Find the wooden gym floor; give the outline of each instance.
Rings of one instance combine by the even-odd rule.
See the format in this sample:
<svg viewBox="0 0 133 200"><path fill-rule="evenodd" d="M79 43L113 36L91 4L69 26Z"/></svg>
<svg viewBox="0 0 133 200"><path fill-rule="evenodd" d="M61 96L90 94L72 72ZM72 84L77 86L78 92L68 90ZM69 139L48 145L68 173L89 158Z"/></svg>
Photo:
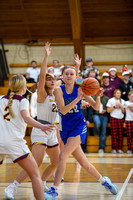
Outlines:
<svg viewBox="0 0 133 200"><path fill-rule="evenodd" d="M64 176L64 182L60 184L59 189L59 195L58 199L61 200L133 200L133 154L129 155L125 154L122 155L118 154L114 155L110 153L101 154L95 153L90 153L86 155L88 159L98 170L101 174L109 177L112 181L114 183L118 186L119 192L117 195L113 195L109 192L105 190L103 186L96 182L96 180L89 175L81 168L79 164L75 162L74 158L71 156L68 158L65 175ZM12 182L13 182L16 176L20 169L20 167L16 164L11 163L10 159L6 158L4 164L0 166L0 200L5 200L4 193L4 188ZM15 196L15 200L34 200L33 194L32 192L31 183L29 179L28 179L18 187L18 191ZM41 174L43 170L50 160L45 156L44 162L40 168ZM48 186L52 186L53 180L50 178L48 182Z"/></svg>

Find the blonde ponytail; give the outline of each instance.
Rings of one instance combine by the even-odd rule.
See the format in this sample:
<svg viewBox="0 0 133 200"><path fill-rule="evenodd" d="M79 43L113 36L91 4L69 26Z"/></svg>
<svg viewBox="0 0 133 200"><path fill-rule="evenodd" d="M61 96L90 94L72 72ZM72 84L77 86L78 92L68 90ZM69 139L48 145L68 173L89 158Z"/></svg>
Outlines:
<svg viewBox="0 0 133 200"><path fill-rule="evenodd" d="M13 111L11 107L13 102L13 98L15 94L15 92L11 91L9 98L8 105L9 109L9 113L13 119L15 117L15 113L14 115Z"/></svg>
<svg viewBox="0 0 133 200"><path fill-rule="evenodd" d="M9 81L9 87L11 91L10 95L9 96L8 106L9 108L9 112L12 118L16 117L15 116L15 113L14 115L11 105L12 107L13 99L14 95L18 92L23 88L26 86L26 80L23 75L17 74L18 75L14 75Z"/></svg>

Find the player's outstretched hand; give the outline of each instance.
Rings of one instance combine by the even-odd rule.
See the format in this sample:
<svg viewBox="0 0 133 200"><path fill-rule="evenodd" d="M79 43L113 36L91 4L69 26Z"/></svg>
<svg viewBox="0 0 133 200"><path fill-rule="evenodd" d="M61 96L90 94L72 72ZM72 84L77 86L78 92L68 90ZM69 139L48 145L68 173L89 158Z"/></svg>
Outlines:
<svg viewBox="0 0 133 200"><path fill-rule="evenodd" d="M103 88L100 88L96 95L97 97L100 96L100 98L103 94L104 90Z"/></svg>
<svg viewBox="0 0 133 200"><path fill-rule="evenodd" d="M81 57L80 59L78 54L74 54L74 58L73 59L76 65L80 67L81 63Z"/></svg>
<svg viewBox="0 0 133 200"><path fill-rule="evenodd" d="M49 131L50 132L56 128L56 125L53 124L45 125L42 124L41 130L45 132L45 134L49 135L48 134L46 131Z"/></svg>
<svg viewBox="0 0 133 200"><path fill-rule="evenodd" d="M48 42L46 42L44 48L45 48L45 52L47 56L49 56L51 52L50 43Z"/></svg>

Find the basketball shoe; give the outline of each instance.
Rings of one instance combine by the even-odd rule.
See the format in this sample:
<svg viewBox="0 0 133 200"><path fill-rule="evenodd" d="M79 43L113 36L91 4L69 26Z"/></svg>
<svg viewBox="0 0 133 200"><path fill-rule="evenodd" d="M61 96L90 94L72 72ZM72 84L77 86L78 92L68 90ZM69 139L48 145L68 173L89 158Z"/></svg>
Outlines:
<svg viewBox="0 0 133 200"><path fill-rule="evenodd" d="M14 196L17 191L17 188L15 184L14 183L10 184L6 189L5 187L5 197L10 200L14 200Z"/></svg>
<svg viewBox="0 0 133 200"><path fill-rule="evenodd" d="M51 187L50 190L45 192L45 200L57 200L58 198L58 194L54 187Z"/></svg>
<svg viewBox="0 0 133 200"><path fill-rule="evenodd" d="M102 177L106 180L105 181L102 185L104 186L106 190L109 190L112 194L116 195L118 193L118 189L116 185L112 184L111 180L107 177Z"/></svg>

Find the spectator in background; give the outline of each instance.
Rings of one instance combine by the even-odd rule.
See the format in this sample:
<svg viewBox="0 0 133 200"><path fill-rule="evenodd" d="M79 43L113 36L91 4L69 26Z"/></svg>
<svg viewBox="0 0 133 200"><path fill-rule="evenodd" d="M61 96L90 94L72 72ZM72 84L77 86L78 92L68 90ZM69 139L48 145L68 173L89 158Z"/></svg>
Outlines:
<svg viewBox="0 0 133 200"><path fill-rule="evenodd" d="M47 72L54 75L54 71L55 71L53 66L50 66L50 68L49 66L47 70L49 71Z"/></svg>
<svg viewBox="0 0 133 200"><path fill-rule="evenodd" d="M104 153L104 151L106 140L106 131L108 120L108 116L107 109L106 105L109 99L106 95L103 94L100 98L101 103L99 111L97 111L93 109L93 115L95 127L96 135L97 136L99 137L100 135L99 148L98 152L100 153ZM96 96L95 94L92 98L95 100L96 100Z"/></svg>
<svg viewBox="0 0 133 200"><path fill-rule="evenodd" d="M90 106L88 102L83 98L82 102L81 111L86 121L86 125L90 125L88 124L92 123L93 119L92 114L90 117L89 108ZM86 137L85 144L81 144L82 149L84 153L88 153L87 148L87 134ZM94 135L94 128L89 128L90 134L90 135Z"/></svg>
<svg viewBox="0 0 133 200"><path fill-rule="evenodd" d="M115 89L115 86L110 83L110 76L108 72L104 72L102 75L103 82L104 94L105 95L110 98L114 97L113 96L113 93Z"/></svg>
<svg viewBox="0 0 133 200"><path fill-rule="evenodd" d="M121 98L121 91L119 89L115 89L114 93L114 97L113 97L108 101L106 107L107 105L107 112L110 113L110 125L112 144L112 153L114 153L114 155L117 151L118 149L118 153L122 154L123 153L122 149L123 139L123 122L125 109L124 108L125 101L122 99Z"/></svg>
<svg viewBox="0 0 133 200"><path fill-rule="evenodd" d="M82 108L82 113L86 121L86 124L89 125L91 123L93 123L93 112L92 107L86 104L85 106L85 103L82 103L81 110ZM94 136L94 128L89 128L90 135L93 136ZM85 147L83 150L85 153L85 149L84 151Z"/></svg>
<svg viewBox="0 0 133 200"><path fill-rule="evenodd" d="M129 79L131 83L132 82L133 84L133 69L132 67L130 74L131 75Z"/></svg>
<svg viewBox="0 0 133 200"><path fill-rule="evenodd" d="M110 84L114 85L115 89L118 89L118 87L122 80L117 76L117 69L115 67L111 67L110 66L109 71L111 77L110 80Z"/></svg>
<svg viewBox="0 0 133 200"><path fill-rule="evenodd" d="M101 81L100 80L96 78L96 71L94 69L90 69L89 73L89 77L90 77L94 78L98 80L99 84L101 84Z"/></svg>
<svg viewBox="0 0 133 200"><path fill-rule="evenodd" d="M64 65L60 66L59 63L59 61L57 60L53 60L54 74L57 80L62 74L62 73L61 69L65 66Z"/></svg>
<svg viewBox="0 0 133 200"><path fill-rule="evenodd" d="M133 83L129 80L129 76L130 74L128 70L125 70L125 72L124 70L122 74L123 80L119 85L118 88L119 88L122 94L121 96L122 98L123 99L127 101L128 99L128 93L129 93L132 88L133 90Z"/></svg>
<svg viewBox="0 0 133 200"><path fill-rule="evenodd" d="M99 72L100 71L93 66L93 62L92 57L91 59L90 57L86 59L86 65L84 69L83 69L81 73L83 79L84 78L88 78L89 76L89 72L92 68L96 73L96 79L99 80L100 80Z"/></svg>
<svg viewBox="0 0 133 200"><path fill-rule="evenodd" d="M38 77L40 73L40 69L37 67L37 62L33 60L32 62L31 60L31 67L27 68L26 75L26 80L28 83L32 83L37 82Z"/></svg>
<svg viewBox="0 0 133 200"><path fill-rule="evenodd" d="M127 141L128 149L127 154L131 154L133 150L132 136L133 132L133 90L131 90L128 95L129 101L125 101L125 106L126 118L125 116L126 127Z"/></svg>

